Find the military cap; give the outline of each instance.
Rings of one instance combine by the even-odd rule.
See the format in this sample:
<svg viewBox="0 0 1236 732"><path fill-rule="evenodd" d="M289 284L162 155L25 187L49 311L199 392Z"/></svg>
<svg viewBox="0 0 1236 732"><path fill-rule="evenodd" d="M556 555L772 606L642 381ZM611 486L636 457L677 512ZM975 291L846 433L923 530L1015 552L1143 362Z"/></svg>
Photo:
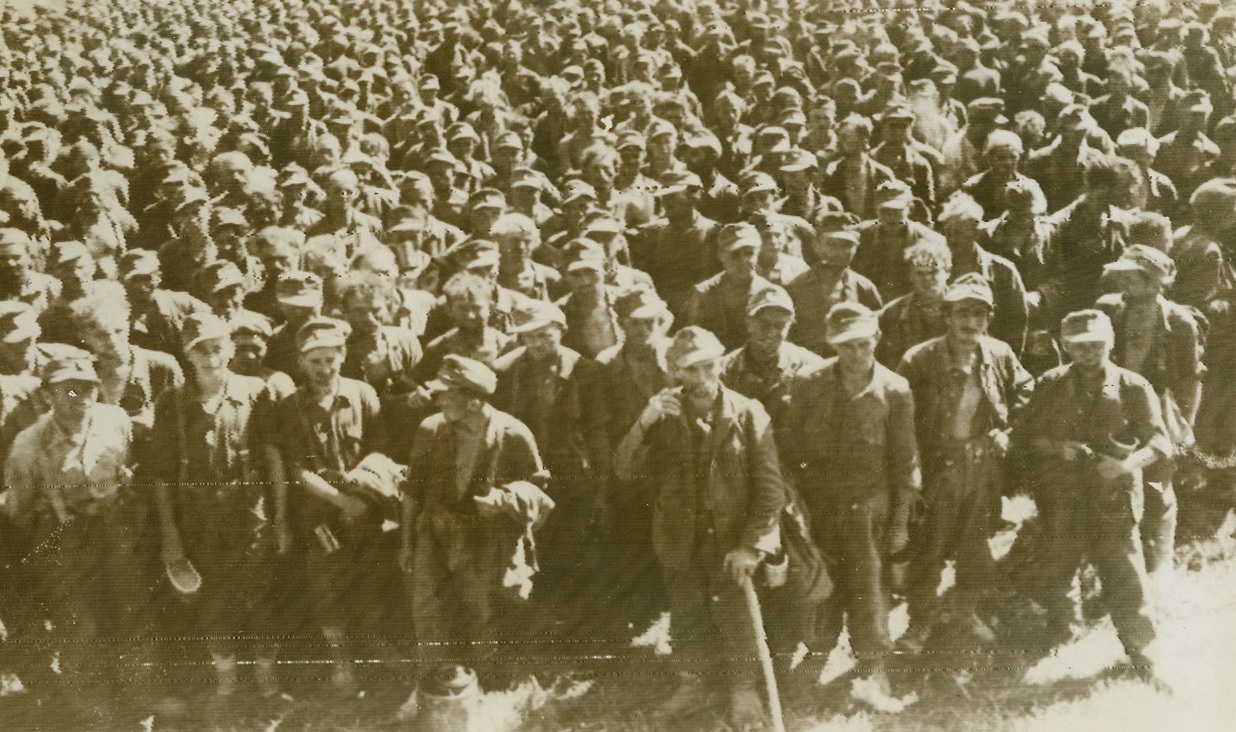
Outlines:
<svg viewBox="0 0 1236 732"><path fill-rule="evenodd" d="M419 87L422 91L427 90L440 90L440 81L435 74L426 74L421 78Z"/></svg>
<svg viewBox="0 0 1236 732"><path fill-rule="evenodd" d="M202 283L209 292L215 292L230 287L243 286L245 279L236 264L229 260L215 260L201 269Z"/></svg>
<svg viewBox="0 0 1236 732"><path fill-rule="evenodd" d="M778 308L786 311L793 315L796 311L792 300L786 291L781 286L773 285L761 289L752 294L747 304L747 316L753 316L768 308Z"/></svg>
<svg viewBox="0 0 1236 732"><path fill-rule="evenodd" d="M762 245L762 240L758 231L753 225L744 222L723 225L718 232L718 247L720 252L729 252L740 248L749 247L759 249Z"/></svg>
<svg viewBox="0 0 1236 732"><path fill-rule="evenodd" d="M1050 47L1050 42L1046 30L1042 28L1036 28L1026 31L1022 35L1022 45L1029 45L1038 46L1045 49Z"/></svg>
<svg viewBox="0 0 1236 732"><path fill-rule="evenodd" d="M40 375L45 386L70 381L84 381L98 383L99 379L94 366L95 357L87 351L69 346L65 346L57 349L43 366Z"/></svg>
<svg viewBox="0 0 1236 732"><path fill-rule="evenodd" d="M777 185L773 178L765 173L757 172L747 177L742 186L741 195L745 196L752 193L768 191L776 192L778 189Z"/></svg>
<svg viewBox="0 0 1236 732"><path fill-rule="evenodd" d="M269 339L273 333L273 329L269 319L257 313L250 311L241 311L231 322L231 333L232 337L243 336L255 336L265 339Z"/></svg>
<svg viewBox="0 0 1236 732"><path fill-rule="evenodd" d="M1228 220L1232 215L1236 215L1236 178L1216 178L1207 181L1199 186L1190 197L1190 204L1195 212L1195 219L1200 216L1221 217L1217 220Z"/></svg>
<svg viewBox="0 0 1236 732"><path fill-rule="evenodd" d="M768 86L772 86L775 84L775 80L771 73L767 71L762 71L756 75L753 81L753 87Z"/></svg>
<svg viewBox="0 0 1236 732"><path fill-rule="evenodd" d="M908 105L903 103L892 103L887 105L880 115L880 121L885 122L901 121L908 122L912 122L916 119L916 115Z"/></svg>
<svg viewBox="0 0 1236 732"><path fill-rule="evenodd" d="M515 132L504 132L497 137L495 141L495 149L505 149L522 150L524 147L523 141L519 134Z"/></svg>
<svg viewBox="0 0 1236 732"><path fill-rule="evenodd" d="M801 108L794 107L783 110L778 116L778 122L783 129L790 126L806 126L807 119Z"/></svg>
<svg viewBox="0 0 1236 732"><path fill-rule="evenodd" d="M298 351L304 352L318 348L341 348L346 347L347 339L351 332L350 326L345 322L333 318L323 317L315 317L310 319L300 327L296 335Z"/></svg>
<svg viewBox="0 0 1236 732"><path fill-rule="evenodd" d="M140 249L131 249L122 254L119 260L119 267L122 278L127 279L134 277L155 275L160 272L160 262L156 253L152 250Z"/></svg>
<svg viewBox="0 0 1236 732"><path fill-rule="evenodd" d="M543 300L528 298L514 308L512 314L512 325L509 331L513 334L532 332L551 324L556 324L565 329L567 325L564 313L557 305Z"/></svg>
<svg viewBox="0 0 1236 732"><path fill-rule="evenodd" d="M479 144L480 139L472 125L466 122L459 122L452 125L447 131L447 137L449 141L453 142L460 139L470 139Z"/></svg>
<svg viewBox="0 0 1236 732"><path fill-rule="evenodd" d="M854 231L847 229L822 230L818 235L819 242L839 242L851 247L857 247L860 242L859 234Z"/></svg>
<svg viewBox="0 0 1236 732"><path fill-rule="evenodd" d="M838 344L855 340L872 337L879 331L878 315L870 309L860 303L854 302L842 302L832 306L825 319L826 338L829 344Z"/></svg>
<svg viewBox="0 0 1236 732"><path fill-rule="evenodd" d="M287 227L269 226L263 228L254 234L249 241L249 248L256 257L263 258L274 256L297 257L305 243L305 236L303 232Z"/></svg>
<svg viewBox="0 0 1236 732"><path fill-rule="evenodd" d="M656 292L647 286L637 285L625 290L616 297L613 304L614 311L621 318L646 318L663 316L669 313L667 304L658 296Z"/></svg>
<svg viewBox="0 0 1236 732"><path fill-rule="evenodd" d="M984 276L976 272L971 272L957 278L948 288L944 297L944 302L955 303L970 300L981 302L994 310L994 297L990 285Z"/></svg>
<svg viewBox="0 0 1236 732"><path fill-rule="evenodd" d="M506 204L505 197L500 190L490 188L480 188L469 197L468 206L471 209L506 209Z"/></svg>
<svg viewBox="0 0 1236 732"><path fill-rule="evenodd" d="M496 242L488 240L472 240L469 244L457 251L455 258L461 270L491 269L498 266L500 259L499 247Z"/></svg>
<svg viewBox="0 0 1236 732"><path fill-rule="evenodd" d="M883 208L904 208L910 205L912 198L911 190L905 183L899 180L887 180L878 185L874 193L874 197L878 207Z"/></svg>
<svg viewBox="0 0 1236 732"><path fill-rule="evenodd" d="M967 118L971 120L978 119L987 119L1002 125L1008 121L1003 114L1005 105L1002 99L988 97L981 97L973 100L967 104Z"/></svg>
<svg viewBox="0 0 1236 732"><path fill-rule="evenodd" d="M615 146L616 150L620 151L634 147L642 149L646 147L646 138L638 132L630 129L619 134Z"/></svg>
<svg viewBox="0 0 1236 732"><path fill-rule="evenodd" d="M480 396L491 396L497 388L497 377L493 370L481 362L465 357L451 354L444 357L435 379L426 384L426 388L434 393L455 389L470 392Z"/></svg>
<svg viewBox="0 0 1236 732"><path fill-rule="evenodd" d="M209 202L209 197L205 191L196 187L191 187L185 191L183 198L174 211L178 215L195 206L203 205Z"/></svg>
<svg viewBox="0 0 1236 732"><path fill-rule="evenodd" d="M1186 92L1180 101L1180 109L1187 112L1199 112L1210 113L1213 109L1209 96L1205 91L1198 89L1194 89Z"/></svg>
<svg viewBox="0 0 1236 732"><path fill-rule="evenodd" d="M73 261L81 259L92 259L91 253L82 241L68 240L54 243L51 248L47 263L49 267L58 267Z"/></svg>
<svg viewBox="0 0 1236 732"><path fill-rule="evenodd" d="M595 188L591 185L581 180L568 180L563 186L563 194L561 204L564 206L577 201L585 199L596 202L597 198L597 194Z"/></svg>
<svg viewBox="0 0 1236 732"><path fill-rule="evenodd" d="M234 226L242 228L247 228L249 224L243 213L237 209L228 207L224 207L217 210L215 214L215 227Z"/></svg>
<svg viewBox="0 0 1236 732"><path fill-rule="evenodd" d="M625 231L623 224L611 215L601 215L590 219L583 225L583 232L585 236L592 233L598 233L619 234Z"/></svg>
<svg viewBox="0 0 1236 732"><path fill-rule="evenodd" d="M0 302L0 342L10 344L24 342L37 339L41 332L37 314L29 304L15 300Z"/></svg>
<svg viewBox="0 0 1236 732"><path fill-rule="evenodd" d="M447 151L442 149L435 149L426 159L426 166L435 165L444 165L453 168L458 164L457 158Z"/></svg>
<svg viewBox="0 0 1236 732"><path fill-rule="evenodd" d="M564 260L562 264L563 271L570 272L585 270L590 270L598 272L604 272L607 264L606 256L600 244L589 239L577 239L567 244Z"/></svg>
<svg viewBox="0 0 1236 732"><path fill-rule="evenodd" d="M780 168L781 172L798 172L808 170L815 170L818 166L818 162L816 156L809 152L799 149L790 152L788 156L783 162Z"/></svg>
<svg viewBox="0 0 1236 732"><path fill-rule="evenodd" d="M1139 244L1127 246L1116 261L1105 265L1104 270L1108 272L1141 272L1153 277L1164 285L1168 285L1175 279L1176 271L1175 261L1168 254L1148 246Z"/></svg>
<svg viewBox="0 0 1236 732"><path fill-rule="evenodd" d="M225 321L212 313L204 312L196 312L189 315L184 321L182 329L182 339L184 352L189 352L196 346L205 341L217 339L230 339L233 331Z"/></svg>
<svg viewBox="0 0 1236 732"><path fill-rule="evenodd" d="M1088 309L1070 313L1063 320L1061 326L1061 338L1064 343L1095 342L1114 342L1114 329L1109 316L1100 310Z"/></svg>
<svg viewBox="0 0 1236 732"><path fill-rule="evenodd" d="M694 173L686 171L673 171L664 175L662 187L653 192L658 197L694 190L702 189L703 185L699 176Z"/></svg>
<svg viewBox="0 0 1236 732"><path fill-rule="evenodd" d="M931 72L931 76L934 81L939 84L956 84L958 69L956 65L947 61L939 61Z"/></svg>
<svg viewBox="0 0 1236 732"><path fill-rule="evenodd" d="M725 353L725 348L713 333L697 326L687 326L678 331L668 347L666 356L669 363L676 368L686 368L701 362L722 357Z"/></svg>
<svg viewBox="0 0 1236 732"><path fill-rule="evenodd" d="M720 157L722 151L720 143L716 136L710 133L687 135L682 141L684 146L691 149L700 150L708 150L712 152L715 157Z"/></svg>
<svg viewBox="0 0 1236 732"><path fill-rule="evenodd" d="M756 138L763 140L784 140L788 141L789 137L788 131L783 127L775 125L770 125L760 128L756 133Z"/></svg>
<svg viewBox="0 0 1236 732"><path fill-rule="evenodd" d="M651 122L646 130L646 139L650 141L659 137L667 135L677 135L678 131L673 124L666 120L656 118Z"/></svg>
<svg viewBox="0 0 1236 732"><path fill-rule="evenodd" d="M32 242L30 237L26 232L19 229L8 227L0 228L0 249L13 248L21 248L28 252Z"/></svg>
<svg viewBox="0 0 1236 732"><path fill-rule="evenodd" d="M291 272L280 275L276 285L276 295L278 302L289 306L312 307L321 305L323 298L322 281L317 275L307 272Z"/></svg>
<svg viewBox="0 0 1236 732"><path fill-rule="evenodd" d="M1073 104L1068 106L1060 112L1057 118L1057 124L1060 129L1069 129L1074 130L1089 129L1091 125L1091 119L1088 111L1084 106Z"/></svg>
<svg viewBox="0 0 1236 732"><path fill-rule="evenodd" d="M294 168L290 167L281 172L278 187L282 188L299 187L307 187L313 182L305 171L298 166Z"/></svg>
<svg viewBox="0 0 1236 732"><path fill-rule="evenodd" d="M523 188L542 190L544 185L541 176L531 170L521 173L516 172L510 184L512 189Z"/></svg>

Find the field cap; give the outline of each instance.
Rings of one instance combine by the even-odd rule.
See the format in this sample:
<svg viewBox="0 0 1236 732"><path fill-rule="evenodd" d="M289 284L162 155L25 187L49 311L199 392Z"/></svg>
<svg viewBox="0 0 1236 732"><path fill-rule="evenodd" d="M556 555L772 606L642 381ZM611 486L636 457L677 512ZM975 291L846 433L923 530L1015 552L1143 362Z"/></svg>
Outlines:
<svg viewBox="0 0 1236 732"><path fill-rule="evenodd" d="M120 256L119 267L123 279L144 276L151 276L160 272L160 262L156 253L152 250L140 249L130 249Z"/></svg>
<svg viewBox="0 0 1236 732"><path fill-rule="evenodd" d="M719 358L725 354L724 347L713 333L697 326L687 326L676 333L667 350L667 361L676 368L686 368L707 360Z"/></svg>
<svg viewBox="0 0 1236 732"><path fill-rule="evenodd" d="M1175 279L1176 267L1174 260L1166 253L1145 245L1136 244L1127 246L1116 261L1105 265L1104 270L1110 272L1142 272L1157 279L1162 284L1169 284Z"/></svg>
<svg viewBox="0 0 1236 732"><path fill-rule="evenodd" d="M278 302L289 306L312 307L321 305L323 300L322 282L318 276L308 272L292 272L281 275L276 285L276 295Z"/></svg>
<svg viewBox="0 0 1236 732"><path fill-rule="evenodd" d="M860 339L873 337L879 330L878 316L875 312L860 303L852 302L842 302L834 306L828 313L825 320L827 343L838 344Z"/></svg>
<svg viewBox="0 0 1236 732"><path fill-rule="evenodd" d="M733 251L740 248L747 247L758 249L762 246L763 241L757 229L751 224L744 222L723 225L720 229L718 235L718 243L719 251L723 253Z"/></svg>
<svg viewBox="0 0 1236 732"><path fill-rule="evenodd" d="M1063 342L1079 343L1084 342L1114 342L1114 329L1109 317L1101 311L1093 309L1072 312L1063 319L1061 327L1061 338Z"/></svg>
<svg viewBox="0 0 1236 732"><path fill-rule="evenodd" d="M323 317L315 317L308 320L297 332L297 341L298 351L302 353L318 348L341 348L346 347L347 338L350 334L351 328L347 323L333 318Z"/></svg>
<svg viewBox="0 0 1236 732"><path fill-rule="evenodd" d="M971 300L980 302L994 310L994 297L990 285L980 273L968 273L956 279L948 288L944 296L944 302L954 303Z"/></svg>
<svg viewBox="0 0 1236 732"><path fill-rule="evenodd" d="M227 323L213 313L198 312L190 315L185 319L182 330L183 347L185 352L191 351L195 346L205 341L216 339L231 339L232 330Z"/></svg>
<svg viewBox="0 0 1236 732"><path fill-rule="evenodd" d="M565 316L562 310L554 304L543 300L529 298L515 307L512 313L513 324L509 331L513 334L531 332L551 324L556 324L565 329L567 325Z"/></svg>
<svg viewBox="0 0 1236 732"><path fill-rule="evenodd" d="M489 367L479 361L456 355L446 355L443 360L435 379L425 385L430 392L440 392L452 389L458 389L489 397L495 392L497 385L497 376Z"/></svg>
<svg viewBox="0 0 1236 732"><path fill-rule="evenodd" d="M753 316L768 308L777 308L788 311L791 315L795 314L795 308L792 300L784 288L775 285L770 287L766 287L755 292L749 300L747 308L747 316Z"/></svg>
<svg viewBox="0 0 1236 732"><path fill-rule="evenodd" d="M0 342L9 344L20 343L36 339L42 333L38 322L37 314L29 304L19 301L13 300L0 303Z"/></svg>
<svg viewBox="0 0 1236 732"><path fill-rule="evenodd" d="M697 174L687 171L673 171L663 176L662 187L654 191L654 196L659 197L685 192L693 189L697 190L702 189L703 185L701 180Z"/></svg>
<svg viewBox="0 0 1236 732"><path fill-rule="evenodd" d="M95 357L87 351L73 347L67 346L56 350L55 354L50 358L42 368L41 375L44 385L50 385L72 380L98 383L99 379L94 366Z"/></svg>
<svg viewBox="0 0 1236 732"><path fill-rule="evenodd" d="M273 329L269 319L251 311L241 311L231 322L231 333L232 337L241 336L256 336L265 339L269 339L273 333Z"/></svg>
<svg viewBox="0 0 1236 732"><path fill-rule="evenodd" d="M636 286L622 292L614 301L613 306L616 314L621 318L647 318L663 316L668 313L668 306L652 289L646 286Z"/></svg>

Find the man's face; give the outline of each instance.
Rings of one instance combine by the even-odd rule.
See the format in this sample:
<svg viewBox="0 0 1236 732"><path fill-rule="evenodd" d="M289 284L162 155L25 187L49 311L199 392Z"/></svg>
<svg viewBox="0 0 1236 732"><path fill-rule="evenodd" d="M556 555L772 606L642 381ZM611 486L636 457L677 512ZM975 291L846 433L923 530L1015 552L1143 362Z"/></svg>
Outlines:
<svg viewBox="0 0 1236 732"><path fill-rule="evenodd" d="M336 182L330 187L328 195L328 204L337 211L342 211L352 206L358 195L358 189L356 185L350 182Z"/></svg>
<svg viewBox="0 0 1236 732"><path fill-rule="evenodd" d="M215 228L214 235L214 239L219 248L226 251L237 251L243 249L243 243L241 237L243 230L241 227L233 225L223 225Z"/></svg>
<svg viewBox="0 0 1236 732"><path fill-rule="evenodd" d="M946 290L950 272L948 268L933 264L924 264L910 267L910 280L912 288L918 298L938 302L943 296Z"/></svg>
<svg viewBox="0 0 1236 732"><path fill-rule="evenodd" d="M233 337L234 349L234 354L231 361L231 369L238 373L248 375L254 375L259 372L267 352L267 342L259 335L242 334Z"/></svg>
<svg viewBox="0 0 1236 732"><path fill-rule="evenodd" d="M654 317L625 317L621 323L625 344L638 348L644 348L651 345L655 337L664 329L661 325L661 318Z"/></svg>
<svg viewBox="0 0 1236 732"><path fill-rule="evenodd" d="M109 322L97 323L83 331L82 338L89 350L101 359L119 360L122 356L128 353L130 330L130 323L126 320L122 322Z"/></svg>
<svg viewBox="0 0 1236 732"><path fill-rule="evenodd" d="M625 147L619 152L622 164L624 170L637 172L642 169L645 163L645 153L644 148L634 144Z"/></svg>
<svg viewBox="0 0 1236 732"><path fill-rule="evenodd" d="M1065 339L1063 345L1063 349L1072 362L1087 370L1097 369L1105 365L1109 360L1113 344L1111 340L1086 341L1077 341Z"/></svg>
<svg viewBox="0 0 1236 732"><path fill-rule="evenodd" d="M794 319L792 313L777 307L768 307L747 318L748 343L760 351L767 354L775 353L786 339Z"/></svg>
<svg viewBox="0 0 1236 732"><path fill-rule="evenodd" d="M566 272L567 283L572 293L584 293L591 294L598 291L602 285L603 275L600 271L592 268L580 268Z"/></svg>
<svg viewBox="0 0 1236 732"><path fill-rule="evenodd" d="M877 207L877 218L880 223L885 226L901 226L908 222L908 207L899 205L895 206L891 205L881 205Z"/></svg>
<svg viewBox="0 0 1236 732"><path fill-rule="evenodd" d="M993 173L999 176L1008 177L1016 172L1018 161L1018 154L1014 149L1006 147L998 147L992 149L987 155L987 161Z"/></svg>
<svg viewBox="0 0 1236 732"><path fill-rule="evenodd" d="M482 237L487 236L496 221L503 213L503 209L498 207L488 206L481 206L469 209L469 225L472 233L478 237Z"/></svg>
<svg viewBox="0 0 1236 732"><path fill-rule="evenodd" d="M956 339L966 342L973 342L982 336L986 335L991 315L990 309L985 303L969 300L954 303L949 313L948 320L949 333Z"/></svg>
<svg viewBox="0 0 1236 732"><path fill-rule="evenodd" d="M25 275L30 268L31 262L24 246L18 245L5 245L0 248L0 276L16 278Z"/></svg>
<svg viewBox="0 0 1236 732"><path fill-rule="evenodd" d="M973 244L977 237L979 222L967 216L961 216L948 221L943 227L949 246L954 250L966 248Z"/></svg>
<svg viewBox="0 0 1236 732"><path fill-rule="evenodd" d="M97 401L99 392L98 384L94 382L81 380L68 380L46 386L53 413L69 422L80 422L84 419L91 405Z"/></svg>
<svg viewBox="0 0 1236 732"><path fill-rule="evenodd" d="M1145 272L1137 271L1121 271L1115 279L1117 286L1127 300L1143 300L1155 297L1160 294L1162 287L1157 278Z"/></svg>
<svg viewBox="0 0 1236 732"><path fill-rule="evenodd" d="M235 346L230 338L214 338L197 343L186 355L195 372L200 375L222 375L227 369L235 352Z"/></svg>
<svg viewBox="0 0 1236 732"><path fill-rule="evenodd" d="M723 368L721 358L708 359L685 366L674 365L673 376L676 382L682 387L684 395L690 398L698 398L709 397L715 394L720 385L720 379Z"/></svg>
<svg viewBox="0 0 1236 732"><path fill-rule="evenodd" d="M875 364L875 350L880 338L878 334L870 337L854 339L833 345L838 357L838 361L842 368L848 371L869 371Z"/></svg>
<svg viewBox="0 0 1236 732"><path fill-rule="evenodd" d="M726 273L731 276L741 278L750 278L755 271L758 253L756 246L740 246L721 254L721 260Z"/></svg>
<svg viewBox="0 0 1236 732"><path fill-rule="evenodd" d="M437 393L434 398L435 403L439 408L447 422L457 422L464 419L475 410L479 408L480 401L476 396L465 390L452 388Z"/></svg>
<svg viewBox="0 0 1236 732"><path fill-rule="evenodd" d="M845 241L833 239L816 239L815 250L818 260L818 266L832 270L842 270L849 266L853 259L856 251L856 247Z"/></svg>
<svg viewBox="0 0 1236 732"><path fill-rule="evenodd" d="M365 335L376 333L386 321L389 315L389 304L376 292L358 291L351 294L347 297L345 310L346 318L354 332Z"/></svg>
<svg viewBox="0 0 1236 732"><path fill-rule="evenodd" d="M672 158L674 152L677 146L677 136L674 134L660 134L648 141L648 151L652 160L664 163Z"/></svg>
<svg viewBox="0 0 1236 732"><path fill-rule="evenodd" d="M843 127L838 134L838 148L840 153L846 156L855 155L866 151L868 144L868 138L865 132L859 129L852 127Z"/></svg>
<svg viewBox="0 0 1236 732"><path fill-rule="evenodd" d="M540 328L519 334L519 339L522 345L526 347L528 355L533 359L538 361L546 359L555 354L561 342L563 332L558 324L548 324Z"/></svg>
<svg viewBox="0 0 1236 732"><path fill-rule="evenodd" d="M616 172L614 164L610 159L597 159L591 161L584 170L586 180L597 189L607 189L612 185Z"/></svg>
<svg viewBox="0 0 1236 732"><path fill-rule="evenodd" d="M768 190L760 190L756 191L751 191L745 194L742 199L742 203L745 209L750 212L766 211L772 209L776 194L776 191Z"/></svg>
<svg viewBox="0 0 1236 732"><path fill-rule="evenodd" d="M344 348L323 346L303 352L300 356L300 365L305 374L310 385L323 389L331 387L339 376L345 357L345 352Z"/></svg>
<svg viewBox="0 0 1236 732"><path fill-rule="evenodd" d="M452 298L448 304L448 311L454 324L462 330L468 332L478 332L486 326L489 318L491 303L487 300L479 300L471 298Z"/></svg>

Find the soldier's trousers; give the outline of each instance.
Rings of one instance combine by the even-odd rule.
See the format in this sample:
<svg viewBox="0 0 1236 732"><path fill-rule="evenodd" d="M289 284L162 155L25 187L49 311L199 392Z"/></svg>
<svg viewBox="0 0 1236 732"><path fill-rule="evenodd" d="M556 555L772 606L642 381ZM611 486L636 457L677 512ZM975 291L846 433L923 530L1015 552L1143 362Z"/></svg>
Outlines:
<svg viewBox="0 0 1236 732"><path fill-rule="evenodd" d="M714 566L698 566L683 570L663 569L663 576L670 603L673 661L680 671L701 674L716 674L736 685L753 685L759 678L757 642L742 588L723 569L718 560Z"/></svg>
<svg viewBox="0 0 1236 732"><path fill-rule="evenodd" d="M1087 560L1097 567L1106 606L1127 653L1139 652L1155 639L1156 629L1148 599L1149 585L1139 527L1143 504L1141 480L1102 481L1087 470L1060 472L1056 484L1044 490L1040 502L1043 530L1040 559L1043 570L1043 599L1047 604L1052 634L1059 633L1076 618L1077 606L1068 596L1076 572Z"/></svg>
<svg viewBox="0 0 1236 732"><path fill-rule="evenodd" d="M924 466L924 497L926 504L926 515L918 536L913 538L914 553L907 590L912 624L929 627L937 621L946 606L949 614L959 618L972 611L982 591L994 583L995 565L988 542L994 518L1001 506L997 480L999 466L984 439L962 444L927 457ZM955 560L955 585L948 595L946 604L936 595L942 571L949 559Z"/></svg>
<svg viewBox="0 0 1236 732"><path fill-rule="evenodd" d="M817 544L833 564L835 586L832 594L816 611L813 636L808 645L814 653L826 654L834 647L843 627L848 620L852 648L860 662L879 665L893 649L888 627L890 594L885 578L884 536L888 521L890 498L886 491L869 497L852 501L820 503L812 507L812 530Z"/></svg>
<svg viewBox="0 0 1236 732"><path fill-rule="evenodd" d="M1145 473L1145 500L1141 531L1147 571L1153 573L1173 567L1174 551L1178 514L1177 500L1173 485L1174 466L1170 460L1162 460L1147 469Z"/></svg>

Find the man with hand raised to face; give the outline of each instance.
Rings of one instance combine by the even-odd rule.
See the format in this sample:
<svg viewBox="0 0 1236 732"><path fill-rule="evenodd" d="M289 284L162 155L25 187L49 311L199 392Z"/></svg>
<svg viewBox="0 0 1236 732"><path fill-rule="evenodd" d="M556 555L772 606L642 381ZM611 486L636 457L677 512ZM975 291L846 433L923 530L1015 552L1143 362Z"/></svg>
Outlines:
<svg viewBox="0 0 1236 732"><path fill-rule="evenodd" d="M706 704L709 690L703 673L720 664L730 679L729 720L737 729L766 722L757 688L756 641L747 613L741 583L750 581L762 560L780 549L778 520L786 496L770 420L763 406L721 385L723 346L711 332L690 325L676 334L665 355L676 386L656 393L618 447L615 459L617 477L627 480L654 474L660 489L653 520L653 542L669 594L674 655L680 663L680 686L657 712L664 718L682 716Z"/></svg>

